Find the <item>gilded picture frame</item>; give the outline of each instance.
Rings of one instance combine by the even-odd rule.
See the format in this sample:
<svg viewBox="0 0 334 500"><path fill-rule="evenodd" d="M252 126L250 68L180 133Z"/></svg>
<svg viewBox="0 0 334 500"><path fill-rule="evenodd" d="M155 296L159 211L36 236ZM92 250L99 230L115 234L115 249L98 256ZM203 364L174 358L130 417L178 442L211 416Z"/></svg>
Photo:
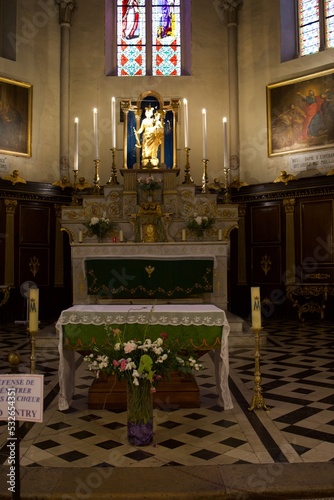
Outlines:
<svg viewBox="0 0 334 500"><path fill-rule="evenodd" d="M32 85L28 83L0 77L0 154L20 156L27 157L31 157L32 116Z"/></svg>
<svg viewBox="0 0 334 500"><path fill-rule="evenodd" d="M278 83L267 85L266 89L267 95L268 156L269 157L334 147L334 69L332 69Z"/></svg>

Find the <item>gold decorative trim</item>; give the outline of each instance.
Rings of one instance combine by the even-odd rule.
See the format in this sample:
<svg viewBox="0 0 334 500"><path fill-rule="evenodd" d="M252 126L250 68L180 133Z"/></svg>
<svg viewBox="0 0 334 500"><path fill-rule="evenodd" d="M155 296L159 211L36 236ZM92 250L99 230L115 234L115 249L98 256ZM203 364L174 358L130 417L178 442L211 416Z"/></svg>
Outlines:
<svg viewBox="0 0 334 500"><path fill-rule="evenodd" d="M225 229L224 233L223 237L224 235L224 240L228 240L229 238L230 232L234 229L239 229L239 225L237 224L235 224Z"/></svg>
<svg viewBox="0 0 334 500"><path fill-rule="evenodd" d="M64 231L65 232L69 235L70 243L73 243L74 241L74 234L71 229L66 228L62 227L61 226L60 231Z"/></svg>

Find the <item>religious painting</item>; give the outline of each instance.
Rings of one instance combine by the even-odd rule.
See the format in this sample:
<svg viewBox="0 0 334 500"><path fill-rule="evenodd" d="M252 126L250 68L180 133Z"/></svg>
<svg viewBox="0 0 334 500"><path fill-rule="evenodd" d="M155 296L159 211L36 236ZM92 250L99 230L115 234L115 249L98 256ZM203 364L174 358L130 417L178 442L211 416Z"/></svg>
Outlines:
<svg viewBox="0 0 334 500"><path fill-rule="evenodd" d="M30 84L0 77L0 154L8 154L27 157L31 157L31 138L32 116L32 87Z"/></svg>
<svg viewBox="0 0 334 500"><path fill-rule="evenodd" d="M332 147L334 147L334 70L332 69L314 74L267 86L267 109L268 131L268 157Z"/></svg>

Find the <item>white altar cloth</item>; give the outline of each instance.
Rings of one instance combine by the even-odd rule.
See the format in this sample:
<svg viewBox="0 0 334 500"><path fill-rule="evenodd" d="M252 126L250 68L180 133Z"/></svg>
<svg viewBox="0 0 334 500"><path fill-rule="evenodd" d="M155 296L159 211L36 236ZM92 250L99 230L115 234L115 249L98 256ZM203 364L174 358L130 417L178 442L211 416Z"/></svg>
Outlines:
<svg viewBox="0 0 334 500"><path fill-rule="evenodd" d="M222 331L220 352L215 349L215 372L217 389L226 410L233 408L231 396L228 384L229 366L228 339L230 328L224 311L212 304L178 304L144 305L77 305L63 311L56 324L56 329L59 336L59 383L60 389L58 406L61 411L68 409L73 398L75 387L75 351L64 349L63 340L63 325L74 324L95 325L108 324L145 323L177 326L182 325L188 326L193 325L222 326Z"/></svg>

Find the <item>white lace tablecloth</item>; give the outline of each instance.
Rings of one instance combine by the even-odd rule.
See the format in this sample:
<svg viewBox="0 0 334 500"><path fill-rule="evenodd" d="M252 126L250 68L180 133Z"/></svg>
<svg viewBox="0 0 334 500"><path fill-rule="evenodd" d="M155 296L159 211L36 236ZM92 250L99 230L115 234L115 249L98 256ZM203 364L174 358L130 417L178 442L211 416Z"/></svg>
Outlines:
<svg viewBox="0 0 334 500"><path fill-rule="evenodd" d="M75 369L74 350L63 349L63 325L74 324L92 325L113 324L131 324L136 323L141 324L170 325L174 326L181 325L188 326L192 325L203 326L222 326L221 347L220 352L215 350L215 364L216 384L226 410L233 408L233 406L228 384L229 366L228 337L230 328L224 311L213 305L209 304L164 304L157 305L77 305L63 311L56 324L56 329L59 336L59 382L60 388L58 405L60 410L68 409L74 395L75 383Z"/></svg>

